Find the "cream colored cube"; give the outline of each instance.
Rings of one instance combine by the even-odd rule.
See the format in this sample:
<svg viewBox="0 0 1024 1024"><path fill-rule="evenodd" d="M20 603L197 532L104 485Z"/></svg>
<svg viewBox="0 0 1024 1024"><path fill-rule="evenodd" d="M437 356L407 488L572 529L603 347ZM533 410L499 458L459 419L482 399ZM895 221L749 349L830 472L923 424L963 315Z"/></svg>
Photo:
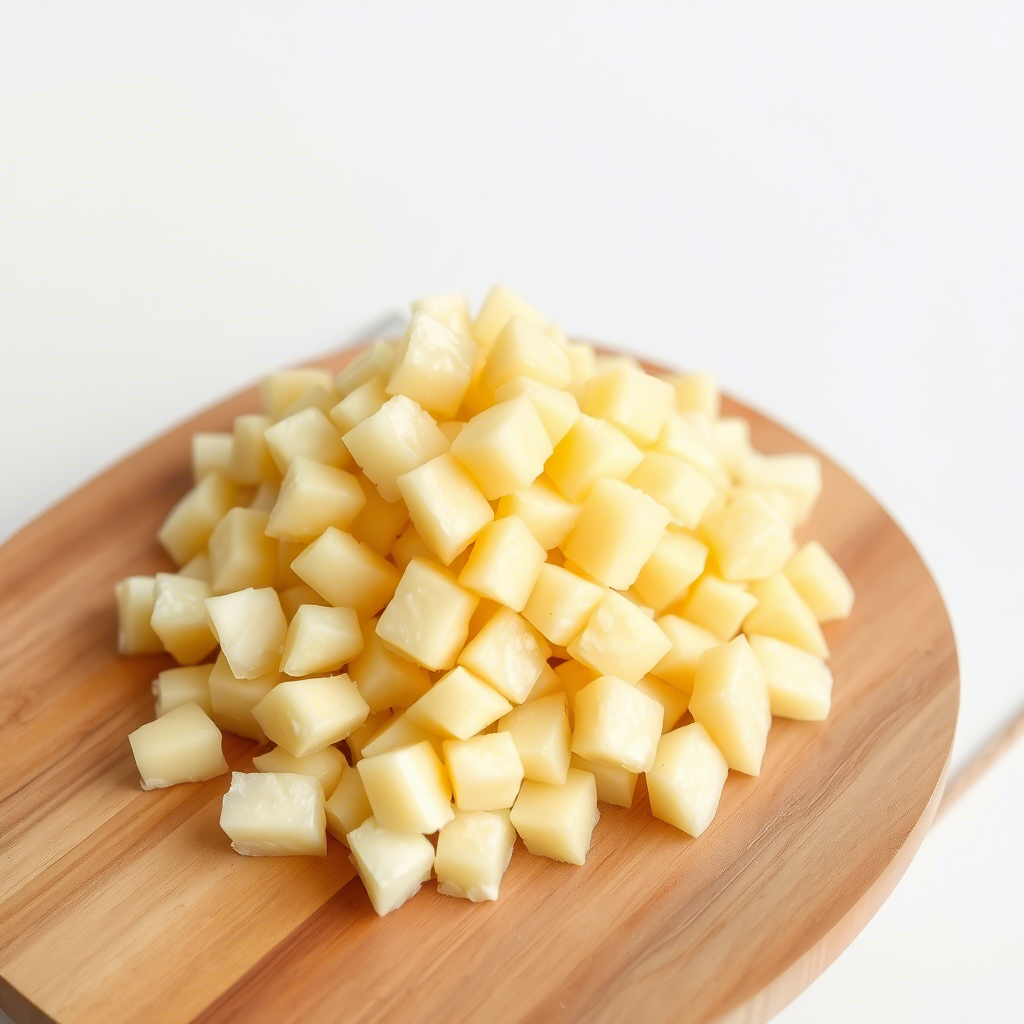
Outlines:
<svg viewBox="0 0 1024 1024"><path fill-rule="evenodd" d="M490 522L479 533L470 551L468 559L459 576L460 585L479 595L504 605L517 612L522 611L533 590L547 554L520 517L512 515Z"/></svg>
<svg viewBox="0 0 1024 1024"><path fill-rule="evenodd" d="M463 740L477 734L511 710L512 704L494 689L472 673L459 666L446 674L407 709L408 718L439 736Z"/></svg>
<svg viewBox="0 0 1024 1024"><path fill-rule="evenodd" d="M386 647L376 633L377 619L371 619L361 625L362 645L360 652L349 661L348 672L373 714L391 708L407 708L426 693L431 688L431 680L426 670L418 664L401 657Z"/></svg>
<svg viewBox="0 0 1024 1024"><path fill-rule="evenodd" d="M563 692L562 683L549 661L545 666L529 694L526 702L536 700L549 695Z"/></svg>
<svg viewBox="0 0 1024 1024"><path fill-rule="evenodd" d="M267 738L263 730L252 714L253 709L282 679L276 669L250 679L240 679L233 674L225 656L221 651L211 671L209 681L211 717L220 728L242 736L265 742Z"/></svg>
<svg viewBox="0 0 1024 1024"><path fill-rule="evenodd" d="M237 416L234 422L232 454L228 474L229 478L239 484L253 486L265 481L278 481L281 475L268 446L264 434L273 422L269 416L254 414Z"/></svg>
<svg viewBox="0 0 1024 1024"><path fill-rule="evenodd" d="M431 316L453 331L465 338L472 338L472 325L467 295L459 293L446 293L425 297L413 302L411 306L413 312L421 311Z"/></svg>
<svg viewBox="0 0 1024 1024"><path fill-rule="evenodd" d="M389 555L398 537L410 522L409 511L402 499L392 502L386 502L372 483L361 475L358 479L366 500L364 505L353 521L348 530L356 539L381 555Z"/></svg>
<svg viewBox="0 0 1024 1024"><path fill-rule="evenodd" d="M146 790L166 787L180 783L206 780L228 772L228 766L222 752L221 735L219 730L197 703L189 702L169 711L154 721L139 727L129 735L129 741L142 779L142 788Z"/></svg>
<svg viewBox="0 0 1024 1024"><path fill-rule="evenodd" d="M724 579L745 581L761 579L781 570L792 553L794 546L789 526L759 494L749 493L731 501L719 511L704 519L701 525L701 533L715 559Z"/></svg>
<svg viewBox="0 0 1024 1024"><path fill-rule="evenodd" d="M378 411L391 397L386 390L387 380L386 376L375 376L352 391L331 408L328 414L334 425L343 435Z"/></svg>
<svg viewBox="0 0 1024 1024"><path fill-rule="evenodd" d="M670 640L671 648L652 670L652 675L667 682L688 697L691 692L698 662L705 651L717 646L721 641L714 633L682 617L669 614L657 618L657 625Z"/></svg>
<svg viewBox="0 0 1024 1024"><path fill-rule="evenodd" d="M397 717L404 719L404 715L397 716L388 709L377 713L371 712L363 723L351 732L344 742L349 754L351 763L355 764L363 755L363 751L388 724ZM413 723L408 723L410 728L416 728L421 734L416 737L416 742L429 737L426 733Z"/></svg>
<svg viewBox="0 0 1024 1024"><path fill-rule="evenodd" d="M280 492L280 484L272 482L263 482L257 486L253 495L246 506L247 509L263 512L269 514L276 503Z"/></svg>
<svg viewBox="0 0 1024 1024"><path fill-rule="evenodd" d="M251 856L326 855L326 823L323 791L317 779L305 774L273 773L247 773L233 772L230 790L223 797L220 826L230 839L232 848L242 855Z"/></svg>
<svg viewBox="0 0 1024 1024"><path fill-rule="evenodd" d="M442 738L416 723L404 711L390 717L360 749L360 757L373 757L394 750L423 742L429 742L440 758L442 753Z"/></svg>
<svg viewBox="0 0 1024 1024"><path fill-rule="evenodd" d="M400 655L433 671L447 670L452 667L466 640L470 619L477 604L477 598L459 586L452 575L436 564L415 558L405 569L393 598L378 620L376 632L385 645Z"/></svg>
<svg viewBox="0 0 1024 1024"><path fill-rule="evenodd" d="M632 772L648 771L653 764L655 752L663 728L664 710L661 704L627 682L612 676L601 676L577 692L574 708L575 722L571 750L588 760L620 767Z"/></svg>
<svg viewBox="0 0 1024 1024"><path fill-rule="evenodd" d="M237 507L232 509L220 520L209 539L209 552L212 593L223 594L251 587L256 588L273 586L277 571L277 542L265 533L269 518L268 512Z"/></svg>
<svg viewBox="0 0 1024 1024"><path fill-rule="evenodd" d="M751 595L757 600L757 604L742 622L745 633L757 633L773 637L803 649L820 658L828 658L829 650L820 626L813 612L800 596L788 578L780 572L765 579L752 582L750 586Z"/></svg>
<svg viewBox="0 0 1024 1024"><path fill-rule="evenodd" d="M266 773L307 775L318 780L326 797L333 793L347 765L344 755L337 747L329 746L324 749L303 757L295 757L282 747L275 747L263 754L253 757L253 764L257 771Z"/></svg>
<svg viewBox="0 0 1024 1024"><path fill-rule="evenodd" d="M334 385L342 399L360 386L377 376L387 379L397 354L396 344L392 341L377 339L359 353L337 374Z"/></svg>
<svg viewBox="0 0 1024 1024"><path fill-rule="evenodd" d="M119 581L115 587L118 622L118 650L123 655L158 653L164 650L163 642L153 629L151 621L155 599L155 578L150 576L132 576Z"/></svg>
<svg viewBox="0 0 1024 1024"><path fill-rule="evenodd" d="M434 553L418 533L414 525L410 522L396 540L390 552L390 558L400 570L404 571L407 565L415 558L424 558L428 560L434 558Z"/></svg>
<svg viewBox="0 0 1024 1024"><path fill-rule="evenodd" d="M674 389L666 381L629 366L619 365L599 373L587 381L581 406L585 414L603 419L615 425L633 441L642 446L650 445L659 437L674 401Z"/></svg>
<svg viewBox="0 0 1024 1024"><path fill-rule="evenodd" d="M346 531L366 503L364 493L355 476L341 469L298 456L291 463L285 475L266 527L267 536L289 541L306 543L313 540L330 527Z"/></svg>
<svg viewBox="0 0 1024 1024"><path fill-rule="evenodd" d="M713 480L720 465L718 454L713 438L702 431L693 420L682 414L673 412L668 415L661 433L652 446L652 450L672 456L690 465L709 480Z"/></svg>
<svg viewBox="0 0 1024 1024"><path fill-rule="evenodd" d="M438 881L438 893L468 899L473 902L497 900L501 880L511 859L516 837L507 811L457 811L454 819L441 830L438 837L434 868Z"/></svg>
<svg viewBox="0 0 1024 1024"><path fill-rule="evenodd" d="M582 400L584 395L586 382L596 373L596 353L593 347L584 343L571 342L566 345L566 350L570 363L572 378L566 390L572 394L578 402Z"/></svg>
<svg viewBox="0 0 1024 1024"><path fill-rule="evenodd" d="M531 854L578 865L583 864L589 851L593 830L599 818L596 782L593 774L569 768L564 785L554 785L532 781L525 781L510 814L510 820Z"/></svg>
<svg viewBox="0 0 1024 1024"><path fill-rule="evenodd" d="M772 637L750 634L748 641L765 675L769 694L772 715L802 721L820 721L827 718L831 707L832 673L822 659L803 650Z"/></svg>
<svg viewBox="0 0 1024 1024"><path fill-rule="evenodd" d="M375 911L380 917L390 913L411 898L430 877L434 859L434 847L424 835L402 831L384 829L372 816L348 833L347 840L351 850L351 859L363 883Z"/></svg>
<svg viewBox="0 0 1024 1024"><path fill-rule="evenodd" d="M279 599L286 618L290 622L301 607L305 605L316 605L327 608L328 603L323 597L304 584L298 584L298 586L288 587L279 592Z"/></svg>
<svg viewBox="0 0 1024 1024"><path fill-rule="evenodd" d="M264 412L275 419L279 418L287 408L313 388L320 387L329 389L333 387L333 380L331 372L322 368L309 367L282 371L271 374L261 382L260 391Z"/></svg>
<svg viewBox="0 0 1024 1024"><path fill-rule="evenodd" d="M209 682L213 664L205 664L168 669L160 673L151 685L155 699L155 715L161 717L168 712L186 703L197 703L207 715L212 717L212 710Z"/></svg>
<svg viewBox="0 0 1024 1024"><path fill-rule="evenodd" d="M372 816L372 810L366 797L364 786L357 770L345 764L342 767L338 782L325 803L327 831L344 845L348 845L347 835Z"/></svg>
<svg viewBox="0 0 1024 1024"><path fill-rule="evenodd" d="M616 676L628 682L635 682L651 671L671 648L671 641L646 614L628 599L611 590L601 600L591 615L585 628L567 648L571 657L593 669L598 674Z"/></svg>
<svg viewBox="0 0 1024 1024"><path fill-rule="evenodd" d="M332 386L317 385L304 392L285 408L277 418L280 422L308 409L316 409L325 416L329 416L331 410L337 405L340 396Z"/></svg>
<svg viewBox="0 0 1024 1024"><path fill-rule="evenodd" d="M739 484L732 487L728 493L728 499L732 502L748 495L757 495L766 502L776 515L780 518L792 529L796 524L796 506L792 498L788 493L778 489L764 485L746 484ZM719 508L713 511L717 512L724 506L724 502Z"/></svg>
<svg viewBox="0 0 1024 1024"><path fill-rule="evenodd" d="M217 640L207 623L205 603L210 594L210 586L203 581L171 574L160 573L155 577L154 598L151 625L166 650L181 664L193 664L200 661L217 647Z"/></svg>
<svg viewBox="0 0 1024 1024"><path fill-rule="evenodd" d="M795 520L797 525L804 523L810 516L821 490L822 482L820 460L811 454L770 455L751 454L742 465L740 472L740 482L777 488L789 494L795 505Z"/></svg>
<svg viewBox="0 0 1024 1024"><path fill-rule="evenodd" d="M653 553L641 569L633 586L636 593L645 604L659 612L682 599L689 587L704 571L708 553L707 547L692 535L669 528L662 535Z"/></svg>
<svg viewBox="0 0 1024 1024"><path fill-rule="evenodd" d="M450 419L458 411L471 381L477 353L476 344L466 336L453 330L424 311L414 311L405 334L398 348L387 386L389 395L405 395L436 416Z"/></svg>
<svg viewBox="0 0 1024 1024"><path fill-rule="evenodd" d="M653 675L647 675L633 685L643 694L659 703L663 710L662 734L676 727L687 710L690 694Z"/></svg>
<svg viewBox="0 0 1024 1024"><path fill-rule="evenodd" d="M553 449L551 442L533 403L528 396L522 395L492 406L470 419L451 444L451 453L470 474L488 502L525 488L539 477Z"/></svg>
<svg viewBox="0 0 1024 1024"><path fill-rule="evenodd" d="M496 389L518 377L525 376L557 389L563 389L571 380L571 368L564 347L544 332L521 317L512 316L501 330L489 350L480 377L480 385L483 396L495 396Z"/></svg>
<svg viewBox="0 0 1024 1024"><path fill-rule="evenodd" d="M605 592L603 587L580 577L562 567L546 564L541 567L536 583L522 612L524 618L550 643L562 646L569 644L581 633Z"/></svg>
<svg viewBox="0 0 1024 1024"><path fill-rule="evenodd" d="M511 379L495 389L494 399L499 402L509 400L524 394L531 399L543 423L553 445L557 445L579 417L580 413L579 405L573 395L549 384L543 383L529 376L519 376Z"/></svg>
<svg viewBox="0 0 1024 1024"><path fill-rule="evenodd" d="M674 524L692 529L698 524L716 493L715 488L707 478L687 463L673 456L658 452L648 452L627 480L630 484L639 489L669 510Z"/></svg>
<svg viewBox="0 0 1024 1024"><path fill-rule="evenodd" d="M300 553L291 564L297 576L335 606L353 608L360 617L369 617L377 613L391 600L400 579L399 571L384 558L352 536L330 526L324 533Z"/></svg>
<svg viewBox="0 0 1024 1024"><path fill-rule="evenodd" d="M447 774L432 745L426 741L361 759L356 766L364 785L376 821L384 827L401 831L433 834L453 818L451 790Z"/></svg>
<svg viewBox="0 0 1024 1024"><path fill-rule="evenodd" d="M675 375L667 379L675 390L674 407L678 412L693 411L702 413L713 420L718 418L720 407L720 395L716 377L713 373L702 372Z"/></svg>
<svg viewBox="0 0 1024 1024"><path fill-rule="evenodd" d="M240 678L252 678L278 669L288 626L276 591L269 587L260 589L251 588L230 594L208 598L206 602L206 616L214 635L217 639L234 675Z"/></svg>
<svg viewBox="0 0 1024 1024"><path fill-rule="evenodd" d="M542 547L548 551L560 545L571 530L579 516L580 506L566 499L543 475L521 491L502 497L498 503L497 514L499 518L511 515L519 516Z"/></svg>
<svg viewBox="0 0 1024 1024"><path fill-rule="evenodd" d="M620 767L592 762L573 753L571 757L570 767L590 774L595 777L598 801L628 808L632 806L638 775Z"/></svg>
<svg viewBox="0 0 1024 1024"><path fill-rule="evenodd" d="M193 480L197 482L211 472L217 472L226 477L229 470L233 445L233 434L225 432L196 432L191 438L191 460Z"/></svg>
<svg viewBox="0 0 1024 1024"><path fill-rule="evenodd" d="M238 488L217 471L211 471L204 476L170 511L157 533L158 540L178 565L182 565L201 552L205 547L213 530L223 517L239 500Z"/></svg>
<svg viewBox="0 0 1024 1024"><path fill-rule="evenodd" d="M401 497L397 482L399 477L447 451L450 444L432 417L413 400L403 395L395 395L377 411L344 434L345 444L364 473L376 486L383 498L390 503Z"/></svg>
<svg viewBox="0 0 1024 1024"><path fill-rule="evenodd" d="M288 676L298 677L330 673L339 669L362 650L363 642L357 615L351 608L342 608L305 605L299 608L289 624L281 660L281 671Z"/></svg>
<svg viewBox="0 0 1024 1024"><path fill-rule="evenodd" d="M443 744L444 761L453 787L456 807L462 810L486 810L507 809L513 805L524 778L524 768L512 735L505 731L474 736L466 740L448 739Z"/></svg>
<svg viewBox="0 0 1024 1024"><path fill-rule="evenodd" d="M585 500L575 526L561 546L566 559L578 564L590 575L609 587L624 590L631 586L654 551L669 522L669 511L638 489L616 479L601 479L596 482Z"/></svg>
<svg viewBox="0 0 1024 1024"><path fill-rule="evenodd" d="M202 580L209 583L212 575L210 564L209 555L204 552L195 556L183 565L178 571L179 575Z"/></svg>
<svg viewBox="0 0 1024 1024"><path fill-rule="evenodd" d="M551 654L550 648L535 630L520 616L505 607L497 611L480 631L463 649L457 658L458 664L474 673L514 704L522 703L530 693Z"/></svg>
<svg viewBox="0 0 1024 1024"><path fill-rule="evenodd" d="M502 284L495 284L488 294L472 326L473 337L479 346L486 351L493 345L499 333L512 317L516 316L541 329L545 328L548 322L544 316L530 306L518 295Z"/></svg>
<svg viewBox="0 0 1024 1024"><path fill-rule="evenodd" d="M346 674L333 676L286 680L278 684L253 710L253 715L271 741L283 747L295 757L302 757L316 752L347 737L349 733L366 719L369 710L354 684Z"/></svg>
<svg viewBox="0 0 1024 1024"><path fill-rule="evenodd" d="M828 622L847 618L851 612L854 600L854 592L848 577L819 542L811 541L801 547L784 569L785 575L801 597L810 608L819 622Z"/></svg>
<svg viewBox="0 0 1024 1024"><path fill-rule="evenodd" d="M350 457L339 430L319 408L309 407L275 423L265 431L265 438L272 457L280 473L285 473L293 459L300 456L327 465L332 465L340 468L351 463Z"/></svg>
<svg viewBox="0 0 1024 1024"><path fill-rule="evenodd" d="M741 417L724 417L712 423L712 436L713 444L722 465L734 480L738 479L742 472L742 468L752 453L749 422Z"/></svg>
<svg viewBox="0 0 1024 1024"><path fill-rule="evenodd" d="M698 579L678 608L679 613L686 619L706 629L724 643L737 635L744 620L757 603L757 598L741 583L726 582L719 577L707 572Z"/></svg>
<svg viewBox="0 0 1024 1024"><path fill-rule="evenodd" d="M695 721L702 724L724 756L730 768L754 776L759 774L771 723L770 702L765 675L746 638L740 635L730 642L711 649L703 654L698 664L689 710Z"/></svg>
<svg viewBox="0 0 1024 1024"><path fill-rule="evenodd" d="M649 799L653 815L695 837L705 831L716 814L729 768L725 758L703 725L696 722L670 732L661 738L653 767L646 776Z"/></svg>
<svg viewBox="0 0 1024 1024"><path fill-rule="evenodd" d="M575 503L585 498L597 480L604 478L626 480L643 459L643 453L624 433L610 423L582 414L555 447L545 467L546 474L563 495Z"/></svg>
<svg viewBox="0 0 1024 1024"><path fill-rule="evenodd" d="M535 781L561 785L565 780L570 758L571 740L568 712L568 699L565 694L558 693L519 705L498 721L498 731L511 735L521 761L525 777Z"/></svg>
<svg viewBox="0 0 1024 1024"><path fill-rule="evenodd" d="M417 532L437 557L446 565L453 561L494 517L493 510L470 476L450 454L443 454L399 478L398 485Z"/></svg>

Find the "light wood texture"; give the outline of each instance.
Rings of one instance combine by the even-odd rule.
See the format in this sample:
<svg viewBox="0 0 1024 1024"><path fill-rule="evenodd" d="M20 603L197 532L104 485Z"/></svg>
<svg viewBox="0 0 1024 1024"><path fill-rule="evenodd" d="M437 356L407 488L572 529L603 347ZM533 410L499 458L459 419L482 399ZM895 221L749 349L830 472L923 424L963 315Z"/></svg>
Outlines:
<svg viewBox="0 0 1024 1024"><path fill-rule="evenodd" d="M27 527L0 550L0 1005L18 1022L75 1024L429 1022L761 1022L793 998L837 956L887 896L913 856L937 808L956 721L959 689L954 639L939 595L917 553L883 510L855 481L826 459L824 495L807 533L819 537L852 577L858 600L850 621L826 627L836 681L832 716L826 724L774 723L761 778L730 777L716 821L698 841L650 818L644 794L631 810L603 806L588 864L577 869L516 853L496 904L475 905L437 895L432 885L392 917L376 919L338 843L326 858L243 859L232 853L216 822L227 778L150 793L140 790L126 734L153 715L149 681L168 663L161 657L117 657L112 586L121 577L167 566L153 539L158 523L188 485L188 438L195 429L222 429L257 402L251 390L185 424L122 462ZM811 450L782 427L729 402L751 420L756 445L766 451ZM230 736L224 747L233 768L248 768L254 744Z"/></svg>

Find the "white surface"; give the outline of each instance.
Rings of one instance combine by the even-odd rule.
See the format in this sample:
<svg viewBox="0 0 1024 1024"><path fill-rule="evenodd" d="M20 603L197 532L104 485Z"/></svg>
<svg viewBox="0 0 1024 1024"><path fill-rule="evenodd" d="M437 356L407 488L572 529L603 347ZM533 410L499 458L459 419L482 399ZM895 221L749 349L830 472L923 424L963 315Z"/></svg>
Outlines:
<svg viewBox="0 0 1024 1024"><path fill-rule="evenodd" d="M4 3L0 42L0 434L6 441L0 531L4 536L139 442L273 366L323 351L392 305L433 290L468 289L477 301L494 278L505 280L570 329L675 363L717 369L729 389L814 438L872 488L916 540L948 599L960 646L963 692L957 763L1024 699L1021 662L1022 332L1022 8L1018 3L596 4L30 4ZM845 955L778 1019L788 1022L1021 1020L1023 754L1019 749L931 836L895 895Z"/></svg>

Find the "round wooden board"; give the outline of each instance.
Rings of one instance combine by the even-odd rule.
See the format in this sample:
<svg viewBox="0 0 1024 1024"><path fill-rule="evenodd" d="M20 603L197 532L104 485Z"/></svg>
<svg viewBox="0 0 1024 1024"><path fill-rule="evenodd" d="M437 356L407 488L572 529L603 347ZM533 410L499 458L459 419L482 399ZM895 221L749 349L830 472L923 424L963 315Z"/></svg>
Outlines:
<svg viewBox="0 0 1024 1024"><path fill-rule="evenodd" d="M938 804L957 717L959 672L950 624L934 582L906 537L864 489L825 457L823 498L805 534L819 538L849 573L858 595L852 619L826 628L835 679L833 713L825 724L774 722L760 779L730 775L714 825L697 841L650 817L643 786L632 810L604 806L587 865L577 869L516 852L496 904L475 905L438 895L430 884L399 912L382 920L375 916L338 843L326 858L241 859L231 852L216 823L227 779L142 793L125 736L152 715L150 680L169 663L162 657L122 659L116 655L112 586L119 577L168 567L153 538L165 512L188 486L188 437L197 429L225 429L237 413L257 407L251 389L170 432L117 465L20 532L0 552L0 1005L18 1022L265 1024L360 1022L685 1022L766 1020L811 982L847 945L890 892L919 846ZM769 452L814 450L781 426L729 401L725 411L749 417L756 447ZM233 769L251 770L252 743L228 736L224 746ZM337 369L351 352L324 361Z"/></svg>

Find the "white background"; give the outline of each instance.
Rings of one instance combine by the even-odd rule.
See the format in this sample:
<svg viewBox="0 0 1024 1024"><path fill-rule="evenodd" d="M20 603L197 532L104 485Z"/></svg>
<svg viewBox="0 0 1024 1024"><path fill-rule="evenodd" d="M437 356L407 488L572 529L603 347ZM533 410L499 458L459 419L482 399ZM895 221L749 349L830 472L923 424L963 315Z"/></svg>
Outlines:
<svg viewBox="0 0 1024 1024"><path fill-rule="evenodd" d="M506 281L576 334L608 340L671 364L718 369L729 390L781 418L834 455L872 488L917 542L947 598L960 644L963 696L955 763L962 763L1023 700L1022 387L1024 248L1022 181L1024 7L1017 3L396 3L17 3L0 3L0 433L6 477L0 500L0 534L6 535L136 444L274 366L324 351L386 310L431 290L468 290L477 301L494 278ZM1021 855L1024 749L1008 757L932 834L895 894L846 954L779 1018L787 1022L1020 1022L1024 1017Z"/></svg>

